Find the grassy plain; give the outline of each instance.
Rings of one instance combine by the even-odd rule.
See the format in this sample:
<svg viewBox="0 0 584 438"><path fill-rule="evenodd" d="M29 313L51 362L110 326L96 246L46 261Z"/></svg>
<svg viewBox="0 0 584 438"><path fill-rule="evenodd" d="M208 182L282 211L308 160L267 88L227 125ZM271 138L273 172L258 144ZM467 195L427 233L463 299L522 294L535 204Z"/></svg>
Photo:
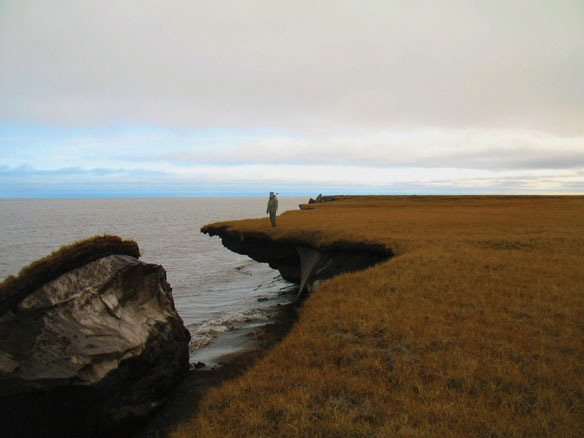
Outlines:
<svg viewBox="0 0 584 438"><path fill-rule="evenodd" d="M361 272L340 275L325 282L307 298L289 335L241 376L207 393L191 421L178 427L172 437L424 437L584 437L584 197L357 197L316 205L312 210L288 212L278 217L278 228L272 230L267 219L228 222L233 229L263 232L275 239L287 237L303 238L318 246L340 240L380 242L395 251L396 257Z"/></svg>

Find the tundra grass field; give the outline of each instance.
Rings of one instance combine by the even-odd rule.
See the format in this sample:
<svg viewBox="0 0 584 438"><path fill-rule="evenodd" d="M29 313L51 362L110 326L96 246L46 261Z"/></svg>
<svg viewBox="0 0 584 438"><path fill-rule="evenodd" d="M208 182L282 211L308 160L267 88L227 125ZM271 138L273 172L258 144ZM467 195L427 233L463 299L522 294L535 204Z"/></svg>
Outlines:
<svg viewBox="0 0 584 438"><path fill-rule="evenodd" d="M303 303L298 320L286 338L238 378L208 392L190 422L178 426L172 437L423 437L584 437L584 197L410 197L353 197L316 205L311 210L288 212L278 217L278 228L272 229L267 218L225 223L235 230L263 232L275 239L291 237L304 239L316 246L342 241L381 243L394 251L395 257L364 271L342 274L321 284Z"/></svg>

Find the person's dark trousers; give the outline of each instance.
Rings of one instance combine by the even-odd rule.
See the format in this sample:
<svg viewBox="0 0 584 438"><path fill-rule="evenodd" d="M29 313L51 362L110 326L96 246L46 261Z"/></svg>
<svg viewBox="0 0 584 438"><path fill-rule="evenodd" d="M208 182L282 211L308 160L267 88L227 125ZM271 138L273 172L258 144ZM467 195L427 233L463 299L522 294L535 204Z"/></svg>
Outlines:
<svg viewBox="0 0 584 438"><path fill-rule="evenodd" d="M274 212L270 212L270 219L272 227L276 227L276 213Z"/></svg>

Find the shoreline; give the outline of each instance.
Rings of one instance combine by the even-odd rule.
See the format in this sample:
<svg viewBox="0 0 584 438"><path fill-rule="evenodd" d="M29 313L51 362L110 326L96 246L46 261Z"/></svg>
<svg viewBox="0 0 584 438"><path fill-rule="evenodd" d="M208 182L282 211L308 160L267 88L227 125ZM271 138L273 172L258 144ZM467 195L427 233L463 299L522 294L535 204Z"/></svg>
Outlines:
<svg viewBox="0 0 584 438"><path fill-rule="evenodd" d="M159 438L167 436L178 426L188 422L197 411L201 400L209 390L241 375L273 347L284 339L298 318L298 311L302 305L305 295L289 304L278 305L272 322L253 328L245 335L250 339L248 348L221 356L217 361L218 365L196 369L193 365L185 377L174 390L167 401L146 420L126 425L111 435L111 438L120 438L130 436L134 438Z"/></svg>
<svg viewBox="0 0 584 438"><path fill-rule="evenodd" d="M276 229L264 219L223 222L204 227L203 231L217 232L230 250L270 264L289 276L319 280L326 269L337 272L335 252L346 248L346 243L373 242L390 249L395 256L364 270L352 270L326 279L306 301L289 335L269 350L269 354L235 378L202 398L194 414L171 434L177 438L197 437L317 436L321 437L394 435L469 436L572 436L582 429L582 416L581 339L583 296L582 263L584 198L448 197L353 197L334 203L316 204L312 210L283 214ZM304 262L298 270L298 247L312 248ZM319 256L324 265L310 265Z"/></svg>

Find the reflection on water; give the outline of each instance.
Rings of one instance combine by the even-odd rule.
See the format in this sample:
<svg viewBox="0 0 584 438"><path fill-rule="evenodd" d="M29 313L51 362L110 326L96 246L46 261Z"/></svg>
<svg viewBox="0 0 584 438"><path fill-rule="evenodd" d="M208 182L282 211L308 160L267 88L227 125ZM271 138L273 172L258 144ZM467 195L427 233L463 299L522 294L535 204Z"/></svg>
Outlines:
<svg viewBox="0 0 584 438"><path fill-rule="evenodd" d="M119 198L65 199L0 199L0 278L16 273L24 266L66 244L98 234L111 234L138 241L142 255L141 260L162 265L166 269L177 309L193 337L191 348L192 353L215 338L218 334L267 322L277 304L288 302L294 298L293 287L265 264L257 263L244 256L233 253L222 246L219 237L211 238L200 233L200 228L206 224L219 221L257 217L265 217L267 198ZM305 198L279 197L280 212L298 208L299 203L306 202Z"/></svg>

